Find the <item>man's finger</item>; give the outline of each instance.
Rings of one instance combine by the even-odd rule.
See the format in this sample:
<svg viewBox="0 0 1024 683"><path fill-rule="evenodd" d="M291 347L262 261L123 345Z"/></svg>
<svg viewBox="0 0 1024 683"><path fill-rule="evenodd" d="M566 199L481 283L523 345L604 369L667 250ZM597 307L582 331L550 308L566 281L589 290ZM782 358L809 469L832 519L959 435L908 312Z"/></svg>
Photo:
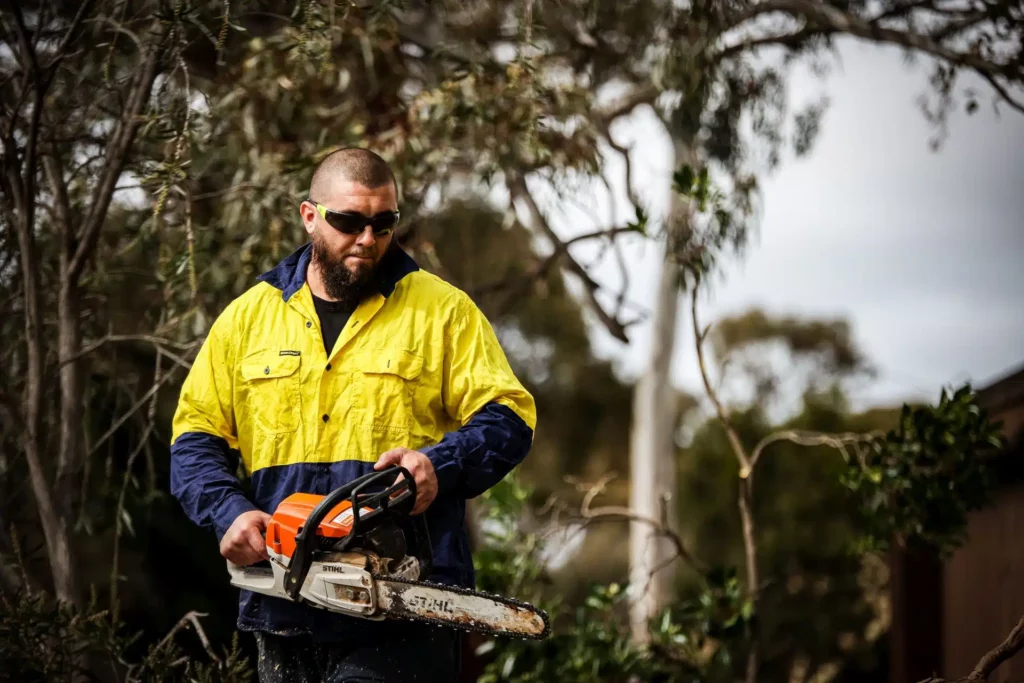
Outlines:
<svg viewBox="0 0 1024 683"><path fill-rule="evenodd" d="M418 485L416 502L411 512L414 515L424 512L430 505L436 497L437 492L436 488L432 486L429 479L425 479L422 486Z"/></svg>
<svg viewBox="0 0 1024 683"><path fill-rule="evenodd" d="M389 466L399 464L406 449L393 449L380 456L374 467L375 470L381 470Z"/></svg>
<svg viewBox="0 0 1024 683"><path fill-rule="evenodd" d="M266 549L266 543L263 537L256 528L250 527L247 531L245 537L249 545L255 553L256 558L270 559Z"/></svg>
<svg viewBox="0 0 1024 683"><path fill-rule="evenodd" d="M261 515L257 518L256 522L260 530L261 531L265 531L270 522L272 518L270 514L260 511Z"/></svg>

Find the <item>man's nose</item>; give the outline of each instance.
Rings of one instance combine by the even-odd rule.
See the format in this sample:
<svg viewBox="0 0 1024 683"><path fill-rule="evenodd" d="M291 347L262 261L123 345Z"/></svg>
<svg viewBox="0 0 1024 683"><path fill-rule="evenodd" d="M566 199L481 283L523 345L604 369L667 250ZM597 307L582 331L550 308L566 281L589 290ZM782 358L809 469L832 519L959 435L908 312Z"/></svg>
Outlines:
<svg viewBox="0 0 1024 683"><path fill-rule="evenodd" d="M366 247L370 247L374 246L376 238L373 232L372 226L367 225L357 239L356 243L361 246Z"/></svg>

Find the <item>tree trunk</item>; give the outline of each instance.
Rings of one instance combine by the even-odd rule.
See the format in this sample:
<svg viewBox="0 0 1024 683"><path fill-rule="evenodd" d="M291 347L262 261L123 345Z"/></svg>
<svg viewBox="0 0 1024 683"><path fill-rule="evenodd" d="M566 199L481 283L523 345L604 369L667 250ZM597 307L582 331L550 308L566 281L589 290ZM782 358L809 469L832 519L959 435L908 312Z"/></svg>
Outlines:
<svg viewBox="0 0 1024 683"><path fill-rule="evenodd" d="M81 483L80 478L83 467L84 453L83 430L84 408L84 389L82 379L81 362L77 357L81 352L81 314L79 310L80 297L75 283L63 282L61 288L58 303L58 355L60 363L60 427L59 458L55 490L60 497L62 516L69 521L73 519Z"/></svg>
<svg viewBox="0 0 1024 683"><path fill-rule="evenodd" d="M20 266L24 292L27 367L26 380L23 442L33 493L36 500L49 555L55 595L61 600L74 602L77 598L74 579L68 526L58 511L41 460L40 439L43 377L40 314L38 261L30 212L34 207L26 206L36 198L32 196L19 207L18 234L20 254Z"/></svg>
<svg viewBox="0 0 1024 683"><path fill-rule="evenodd" d="M666 252L653 307L650 363L637 385L634 398L630 449L631 463L631 507L635 514L659 520L667 529L675 527L675 505L676 477L674 435L677 416L676 393L671 381L671 363L675 344L679 286L679 270L673 257L673 246L689 229L689 202L673 192L667 224ZM630 614L633 641L641 645L649 641L648 623L670 602L673 573L668 565L672 561L674 548L671 542L649 525L633 522L630 527L630 581L633 598ZM675 157L677 164L690 156L685 144L676 142Z"/></svg>

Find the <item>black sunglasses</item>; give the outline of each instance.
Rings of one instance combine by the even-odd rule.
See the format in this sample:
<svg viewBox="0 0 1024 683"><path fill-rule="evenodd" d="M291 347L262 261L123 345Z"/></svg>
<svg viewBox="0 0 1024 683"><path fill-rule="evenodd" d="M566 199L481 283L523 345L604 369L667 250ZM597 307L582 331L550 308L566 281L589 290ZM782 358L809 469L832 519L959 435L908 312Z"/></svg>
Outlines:
<svg viewBox="0 0 1024 683"><path fill-rule="evenodd" d="M370 225L375 236L385 236L391 233L399 222L400 216L400 211L387 211L381 212L371 217L358 212L332 210L310 199L306 199L315 206L318 212L330 226L346 235L357 235L363 232L366 225Z"/></svg>

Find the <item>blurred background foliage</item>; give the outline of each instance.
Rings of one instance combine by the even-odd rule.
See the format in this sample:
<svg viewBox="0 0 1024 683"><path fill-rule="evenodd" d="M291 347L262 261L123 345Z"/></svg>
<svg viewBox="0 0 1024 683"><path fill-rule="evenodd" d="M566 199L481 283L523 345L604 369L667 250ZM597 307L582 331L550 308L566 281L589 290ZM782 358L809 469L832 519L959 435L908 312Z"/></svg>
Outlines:
<svg viewBox="0 0 1024 683"><path fill-rule="evenodd" d="M586 273L539 223L495 201L530 197L525 176L549 182L559 200L573 195L581 179L600 180L614 117L632 109L597 100L607 85L637 85L632 106L652 104L662 92L686 93L681 104L658 106L668 130L702 145L706 160L728 179L730 207L713 206L707 241L682 241L683 256L709 269L719 248L744 243L753 181L740 131L749 119L774 162L783 143L807 150L821 110L798 111L793 131L786 127L783 72L741 58L712 62L704 51L723 31L719 7L699 3L682 15L670 2L297 2L290 0L160 2L29 2L4 13L4 211L0 234L3 429L0 433L1 668L29 680L75 680L112 666L139 680L245 680L248 637L233 643L237 592L229 586L214 538L191 525L167 493L169 424L187 363L219 310L305 240L297 210L319 158L341 145L369 146L390 160L398 176L404 225L398 238L423 266L469 292L491 320L516 371L537 399L540 421L532 454L514 476L472 504L479 587L537 601L556 616L556 634L543 644L473 642L482 680L732 680L757 621L765 682L824 671L835 681L869 680L885 667L886 568L875 553L891 536L952 544L967 511L983 503L986 481L969 456L992 441L994 433L965 390L935 409L850 411L845 382L871 373L846 321L774 317L756 309L716 323L709 342L724 371L733 427L750 446L777 430L889 433L868 447L865 460L840 457L833 447L774 443L757 472L756 510L764 587L757 615L741 581L744 551L736 512L738 467L724 429L701 396L677 395L677 482L672 524L701 565L672 564L678 600L653 624L650 648L633 645L623 617L628 573L628 525L552 521L553 501L578 510L588 483L615 472L600 497L603 505L628 505L632 386L591 349L588 331L596 315L612 330L626 329L617 312L602 317ZM70 543L77 607L57 606L39 498L49 490ZM72 26L76 49L55 62L40 109L21 106L38 92L19 37L34 32L46 57ZM150 56L157 62L125 150L114 143ZM708 175L683 166L675 179L678 191L708 193ZM30 431L48 469L41 485L33 478L23 436ZM38 388L38 429L27 430L33 386ZM646 217L639 206L636 223L619 228L626 233L646 233ZM828 34L792 47L799 53L828 43ZM190 610L202 614L203 631L181 617ZM103 198L103 178L111 172L118 185ZM25 324L37 305L39 338ZM651 235L664 237L669 223L652 221ZM612 249L611 233L593 238Z"/></svg>

